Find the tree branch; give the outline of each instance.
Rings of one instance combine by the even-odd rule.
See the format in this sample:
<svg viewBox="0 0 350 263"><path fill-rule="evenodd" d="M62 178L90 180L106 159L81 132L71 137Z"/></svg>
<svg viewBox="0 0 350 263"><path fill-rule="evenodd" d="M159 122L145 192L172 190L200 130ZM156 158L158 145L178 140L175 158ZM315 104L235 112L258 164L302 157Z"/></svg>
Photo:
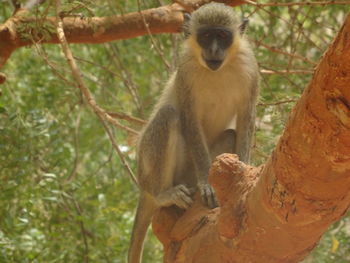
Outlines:
<svg viewBox="0 0 350 263"><path fill-rule="evenodd" d="M67 41L70 43L88 43L92 44L103 43L122 39L126 39L149 34L172 33L180 32L183 19L184 8L177 4L164 6L127 14L107 17L63 17L63 26ZM13 51L20 47L30 45L34 42L59 44L59 40L54 29L57 22L55 17L49 17L41 21L40 27L37 26L36 17L26 17L21 15L26 11L23 10L7 20L4 24L0 25L0 68L4 65ZM243 0L223 0L217 2L222 2L232 6L242 4ZM210 1L192 1L191 6L197 8ZM145 28L145 20L148 26Z"/></svg>
<svg viewBox="0 0 350 263"><path fill-rule="evenodd" d="M315 1L295 2L284 2L286 3L280 2L258 3L250 0L242 0L246 3L259 7L279 6L281 7L300 6L314 6L319 5L323 6L328 5L349 5L350 3L350 1L336 1L332 0L328 1Z"/></svg>

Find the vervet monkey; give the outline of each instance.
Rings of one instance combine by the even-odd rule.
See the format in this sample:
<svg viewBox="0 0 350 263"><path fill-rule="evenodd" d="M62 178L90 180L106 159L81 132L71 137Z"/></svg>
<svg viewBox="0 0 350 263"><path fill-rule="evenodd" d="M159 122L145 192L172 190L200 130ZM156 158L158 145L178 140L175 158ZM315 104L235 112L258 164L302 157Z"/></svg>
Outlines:
<svg viewBox="0 0 350 263"><path fill-rule="evenodd" d="M231 8L222 4L212 3L203 6L194 12L185 28L186 39L176 72L171 77L157 104L148 124L143 128L138 145L138 179L141 191L134 225L128 259L128 263L139 263L142 252L144 239L155 210L161 207L174 205L185 210L191 205L193 189L198 189L201 195L203 203L210 208L217 206L214 191L208 183L208 172L213 155L229 151L237 153L243 162L249 162L250 143L254 128L255 114L255 106L258 89L258 67L253 53L243 34L246 23L240 23ZM234 131L228 130L234 119L236 123Z"/></svg>

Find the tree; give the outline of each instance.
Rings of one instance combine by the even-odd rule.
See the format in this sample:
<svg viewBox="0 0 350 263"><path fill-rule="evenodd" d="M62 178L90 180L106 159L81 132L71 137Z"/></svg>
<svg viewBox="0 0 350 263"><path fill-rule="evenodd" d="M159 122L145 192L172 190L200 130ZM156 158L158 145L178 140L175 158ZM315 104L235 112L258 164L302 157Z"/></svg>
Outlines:
<svg viewBox="0 0 350 263"><path fill-rule="evenodd" d="M183 215L172 209L167 209L159 214L154 223L155 231L165 246L165 255L170 262L175 259L187 262L194 254L198 261L221 256L225 259L254 260L255 255L266 262L295 262L306 255L331 222L339 218L349 205L346 196L348 190L346 174L348 167L349 100L346 88L349 68L345 61L349 58L346 36L349 29L349 18L343 28L336 41L317 68L313 81L298 104L279 144L263 169L248 167L229 156L222 156L213 166L211 179L216 188L222 207L209 212L197 205ZM86 262L102 257L90 249L96 239L101 241L102 228L96 228L96 223L86 219L95 211L84 201L90 197L85 190L94 192L94 198L106 198L95 192L93 185L84 188L85 173L81 166L89 168L89 164L84 160L80 143L84 143L83 137L100 139L88 132L87 128L80 125L81 117L86 126L89 114L81 110L73 115L74 123L70 131L74 131L75 137L71 150L75 155L66 154L56 159L60 162L66 158L67 162L54 169L55 154L60 152L62 139L57 140L54 130L63 132L61 112L43 116L39 113L32 113L33 120L24 119L40 142L34 149L27 147L27 155L16 148L15 129L11 128L14 123L10 106L0 100L2 113L7 124L1 130L4 141L0 141L2 152L12 153L2 160L7 166L1 167L2 175L8 183L4 188L15 208L1 207L10 219L11 214L18 215L24 208L38 214L49 214L51 230L46 234L39 226L42 222L30 226L30 232L22 231L16 225L12 227L17 236L6 233L0 235L11 241L28 235L35 244L42 244L48 234L57 233L60 225L71 217L79 227L78 234L80 243L76 257L71 257L66 253L61 254L61 259L79 262L80 257ZM182 20L181 10L191 11L194 7L187 1L176 1L180 3L147 11L141 15L137 12L123 17L89 18L71 16L72 6L62 6L71 12L57 9L56 16L46 18L40 5L32 9L41 14L33 17L24 10L18 10L0 29L0 64L11 68L9 56L16 48L33 44L54 72L69 85L78 87L82 95L69 91L73 97L82 96L101 120L111 142L105 140L104 145L112 144L126 170L132 175L133 159L121 151L122 142L133 136L143 121L121 112L111 111L97 104L94 97L100 93L89 81L92 77L85 73L96 69L96 64L84 71L84 80L73 62L74 58L65 42L88 43L104 42L143 34L179 31ZM19 157L20 152L24 158L30 153L32 164L27 167L21 161L18 172L32 170L35 180L45 185L50 191L49 199L34 198L30 179L24 177L22 185L11 179L15 168L9 165ZM286 73L280 70L279 74L310 74L310 70L301 69L293 70L293 65L305 64L314 65L309 55L301 56L297 54L295 41L291 36L292 49L290 53L262 42L256 37L257 45L290 58ZM75 78L66 78L49 57L44 49L38 46L40 42L61 43ZM121 78L133 103L132 112L143 118L143 104L134 86L128 71L123 70L123 64L119 64L122 74ZM36 245L37 250L29 254L35 259L47 260L52 256L42 246ZM289 8L294 3L287 3L258 5L251 2L252 8L269 12L279 5ZM158 39L150 39L166 65L171 68ZM10 252L10 246L3 248L2 254L6 261L18 260L20 256ZM268 79L275 82L275 86L284 85L286 81L295 82L296 78L291 76L277 80L272 76ZM54 81L52 86L58 86L56 91L47 90L52 102L59 97L61 85ZM114 125L117 129L126 131L127 136L115 136L107 123ZM292 27L291 35L306 36L299 26ZM53 161L43 161L39 150L48 154ZM60 40L56 35L56 27L59 31L63 27L66 31ZM291 99L271 103L278 105L295 101L291 92ZM297 247L292 247L288 233L292 231ZM259 136L258 129L257 142L265 140L270 143L274 139L269 136L265 139ZM45 129L49 130L47 140L40 139L40 135ZM21 134L32 136L22 125L16 124L21 130ZM261 73L270 75L277 72L264 67ZM21 212L20 220L29 220L31 215ZM60 173L75 163L70 171L61 178ZM269 20L271 30L276 28L276 19ZM11 229L8 219L2 223L4 229ZM291 8L289 12L296 15L294 21L298 21L298 11ZM35 133L39 123L44 122L45 128ZM98 168L93 159L88 158L91 168ZM208 244L202 243L201 238L209 237L212 242ZM27 200L32 204L39 200L41 205L19 204ZM38 107L34 95L32 104L26 107ZM255 163L263 162L255 151ZM128 29L119 34L120 23ZM270 229L266 225L267 218L274 223ZM19 146L28 144L25 139L20 139ZM248 256L243 252L254 250L254 255ZM274 94L264 105L277 97L274 89ZM30 196L24 195L23 189L29 189ZM67 216L59 213L62 208L68 212ZM121 59L120 50L117 51L116 61ZM55 116L58 125L48 120ZM241 4L243 1L230 1L230 4ZM7 146L6 140L13 142L12 148ZM47 148L46 143L55 145L54 149ZM105 195L114 196L110 188ZM257 27L254 32L258 35L262 29ZM266 91L262 91L264 99L268 98ZM164 11L165 17L156 15ZM144 26L146 20L150 24L148 28ZM262 33L265 39L267 33L263 29ZM259 220L259 229L254 225ZM56 22L63 20L63 26ZM288 113L288 107L281 112ZM78 60L83 61L84 53ZM44 107L49 107L49 99ZM102 127L97 122L94 127ZM99 203L97 207L107 207ZM271 244L279 244L281 249ZM50 5L44 7L50 11ZM73 53L81 52L77 48ZM318 51L312 51L317 57ZM6 98L10 98L6 89ZM20 89L26 94L28 90ZM104 82L112 81L106 78ZM101 151L89 150L96 153Z"/></svg>

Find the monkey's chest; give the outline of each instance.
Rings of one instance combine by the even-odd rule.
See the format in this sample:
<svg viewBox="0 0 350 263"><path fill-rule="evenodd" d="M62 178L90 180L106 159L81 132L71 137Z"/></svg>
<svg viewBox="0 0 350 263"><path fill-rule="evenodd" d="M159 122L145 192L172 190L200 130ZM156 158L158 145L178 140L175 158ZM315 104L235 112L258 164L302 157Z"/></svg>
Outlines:
<svg viewBox="0 0 350 263"><path fill-rule="evenodd" d="M223 85L217 89L203 90L201 96L198 96L195 103L197 107L197 116L208 142L212 142L219 135L228 127L237 114L242 98L236 94L229 85Z"/></svg>

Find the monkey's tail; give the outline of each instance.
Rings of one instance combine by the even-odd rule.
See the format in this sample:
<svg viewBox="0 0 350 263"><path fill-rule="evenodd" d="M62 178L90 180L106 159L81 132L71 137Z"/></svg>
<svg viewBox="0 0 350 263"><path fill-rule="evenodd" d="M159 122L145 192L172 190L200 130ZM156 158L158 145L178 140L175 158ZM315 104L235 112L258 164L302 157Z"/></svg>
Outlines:
<svg viewBox="0 0 350 263"><path fill-rule="evenodd" d="M146 236L148 228L151 222L153 214L154 214L156 207L154 203L150 198L146 196L141 194L139 199L139 203L137 209L133 227L130 245L128 253L128 263L137 263L141 262L141 259L143 250L143 246L144 240Z"/></svg>

